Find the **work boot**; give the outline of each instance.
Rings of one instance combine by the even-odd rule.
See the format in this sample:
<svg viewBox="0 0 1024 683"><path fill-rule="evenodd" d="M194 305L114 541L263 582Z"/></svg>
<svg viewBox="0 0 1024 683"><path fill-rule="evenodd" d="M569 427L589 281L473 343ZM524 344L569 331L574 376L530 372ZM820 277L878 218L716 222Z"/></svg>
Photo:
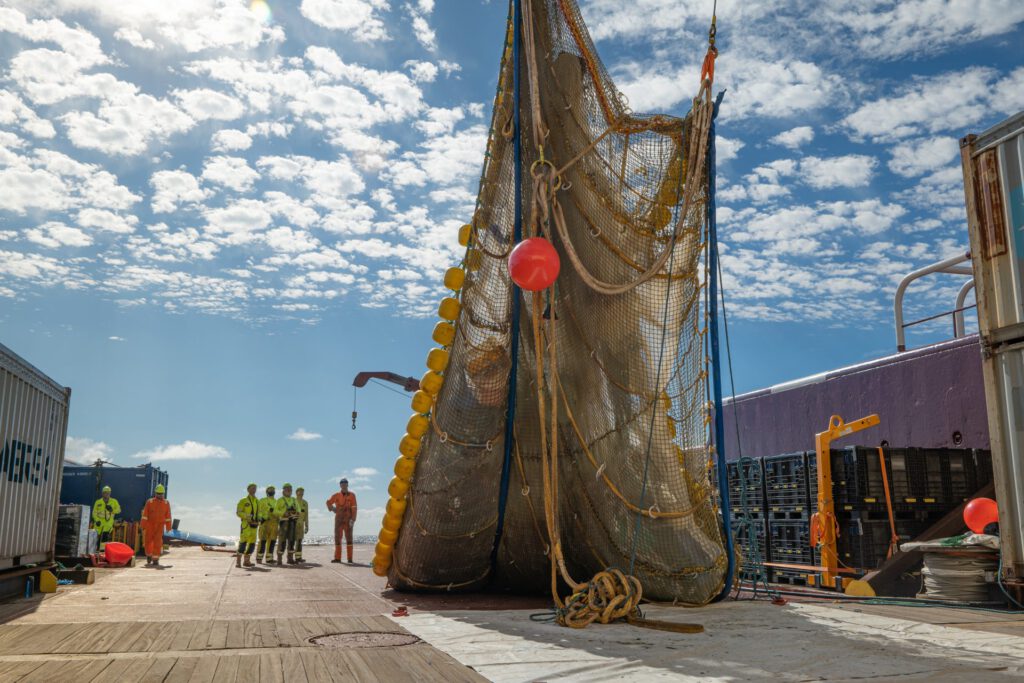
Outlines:
<svg viewBox="0 0 1024 683"><path fill-rule="evenodd" d="M295 559L295 563L298 564L302 564L303 562L303 560L301 556L300 555L296 555Z"/></svg>
<svg viewBox="0 0 1024 683"><path fill-rule="evenodd" d="M262 562L262 558L260 555L256 555L255 559L255 563L257 564L261 564Z"/></svg>
<svg viewBox="0 0 1024 683"><path fill-rule="evenodd" d="M241 564L242 558L241 554L236 554L236 567L241 567L242 565Z"/></svg>
<svg viewBox="0 0 1024 683"><path fill-rule="evenodd" d="M290 564L295 564L295 561L294 556L292 552L288 552L287 555L287 563Z"/></svg>
<svg viewBox="0 0 1024 683"><path fill-rule="evenodd" d="M282 563L283 553L279 552L276 556L276 564L280 566Z"/></svg>
<svg viewBox="0 0 1024 683"><path fill-rule="evenodd" d="M331 563L342 563L342 561L340 558L336 558L331 560Z"/></svg>
<svg viewBox="0 0 1024 683"><path fill-rule="evenodd" d="M348 564L354 564L354 561L352 559L348 559Z"/></svg>
<svg viewBox="0 0 1024 683"><path fill-rule="evenodd" d="M243 565L245 567L253 567L255 566L251 560L251 556L246 554Z"/></svg>

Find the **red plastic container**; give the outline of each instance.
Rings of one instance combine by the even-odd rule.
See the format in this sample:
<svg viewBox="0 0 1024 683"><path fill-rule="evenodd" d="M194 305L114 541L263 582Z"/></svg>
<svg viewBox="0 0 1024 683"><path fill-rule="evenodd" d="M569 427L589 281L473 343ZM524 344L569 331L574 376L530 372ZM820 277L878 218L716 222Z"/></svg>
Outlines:
<svg viewBox="0 0 1024 683"><path fill-rule="evenodd" d="M105 546L105 559L108 564L116 566L122 566L128 564L134 555L134 550L128 545L118 542L108 542Z"/></svg>

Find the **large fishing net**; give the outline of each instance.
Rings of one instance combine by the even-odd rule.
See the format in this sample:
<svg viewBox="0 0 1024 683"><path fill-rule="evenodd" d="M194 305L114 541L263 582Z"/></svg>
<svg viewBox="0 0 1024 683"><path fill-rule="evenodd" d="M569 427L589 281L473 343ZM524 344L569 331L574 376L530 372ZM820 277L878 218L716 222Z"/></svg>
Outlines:
<svg viewBox="0 0 1024 683"><path fill-rule="evenodd" d="M686 118L632 115L597 56L574 0L522 0L519 100L521 160L517 167L514 102L513 10L510 17L477 206L468 232L461 300L441 389L423 385L434 397L428 412L414 402L430 423L414 455L414 473L392 483L385 559L391 585L403 590L473 590L489 585L523 591L579 589L594 575L611 567L638 578L646 598L704 604L722 590L727 564L720 522L708 481L711 448L708 385L706 267L708 170L705 158L712 107L705 83ZM522 238L544 236L556 246L563 267L555 285L542 293L521 292L518 306L506 261L515 243L516 169L522 188ZM510 393L514 351L517 355L514 388Z"/></svg>

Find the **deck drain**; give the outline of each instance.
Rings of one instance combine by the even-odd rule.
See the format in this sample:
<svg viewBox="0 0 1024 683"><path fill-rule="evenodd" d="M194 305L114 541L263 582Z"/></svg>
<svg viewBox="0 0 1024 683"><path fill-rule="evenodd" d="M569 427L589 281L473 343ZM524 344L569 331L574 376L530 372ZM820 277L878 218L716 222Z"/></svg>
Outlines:
<svg viewBox="0 0 1024 683"><path fill-rule="evenodd" d="M347 633L327 634L310 638L308 642L319 647L332 648L368 648L404 646L420 642L419 638L408 633L386 632L351 632Z"/></svg>

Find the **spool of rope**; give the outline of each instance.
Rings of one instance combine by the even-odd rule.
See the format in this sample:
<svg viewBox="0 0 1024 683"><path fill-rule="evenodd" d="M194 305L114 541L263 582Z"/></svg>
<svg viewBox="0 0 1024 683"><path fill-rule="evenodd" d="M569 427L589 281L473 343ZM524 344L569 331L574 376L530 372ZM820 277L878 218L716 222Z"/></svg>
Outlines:
<svg viewBox="0 0 1024 683"><path fill-rule="evenodd" d="M924 556L922 574L926 597L933 599L961 602L984 602L988 600L988 583L992 582L998 569L998 560L987 554L976 557L939 552L926 552Z"/></svg>

